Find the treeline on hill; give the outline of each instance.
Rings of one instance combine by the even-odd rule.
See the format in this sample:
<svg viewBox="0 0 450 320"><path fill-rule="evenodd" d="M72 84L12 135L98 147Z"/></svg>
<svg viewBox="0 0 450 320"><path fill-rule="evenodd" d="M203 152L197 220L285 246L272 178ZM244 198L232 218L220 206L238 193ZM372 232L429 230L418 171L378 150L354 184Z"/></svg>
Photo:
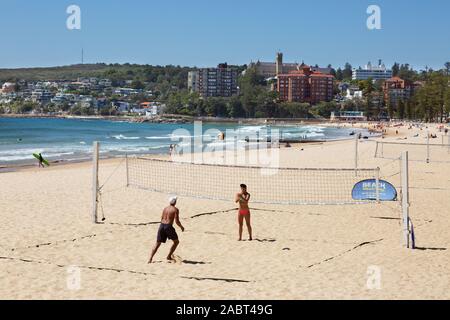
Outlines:
<svg viewBox="0 0 450 320"><path fill-rule="evenodd" d="M405 74L401 78L410 82L419 81L419 83L409 99L399 99L393 104L390 99L386 99L383 90L383 82L361 81L358 83L360 88L363 92L364 99L356 102L360 104L357 109L366 113L370 119L378 119L382 115L391 119L397 119L420 120L428 122L435 121L441 122L445 121L450 112L450 74L449 70L431 71L419 74L410 69L409 75Z"/></svg>
<svg viewBox="0 0 450 320"><path fill-rule="evenodd" d="M228 98L215 97L203 98L197 93L190 93L187 89L188 72L194 68L175 66L158 66L127 64L101 64L83 65L49 68L15 69L0 69L0 81L9 81L14 82L18 80L36 81L55 80L76 80L80 77L94 77L112 80L113 86L122 85L127 79L133 88L153 91L153 98L166 104L166 113L194 116L273 118L328 118L332 112L345 111L364 111L370 119L390 118L432 121L442 121L450 112L450 62L447 62L442 70L436 71L429 69L417 72L408 65L395 63L392 69L394 75L410 82L419 81L418 89L410 99L400 100L394 104L384 97L383 82L361 81L351 81L351 66L348 62L343 69L332 70L339 82L346 82L359 87L363 92L363 99L355 99L342 102L322 102L313 106L307 103L294 103L280 102L277 93L271 89L273 83L268 82L252 68L247 69L244 75L239 76L239 95ZM68 111L51 105L43 107L30 102L15 101L10 109L17 113L24 113L37 109L45 112ZM96 97L105 96L111 101L121 99L112 94L93 92L84 92L80 93ZM140 94L127 99L136 103L144 101ZM243 66L235 66L240 74L247 68ZM95 110L75 110L82 113L91 114ZM113 111L107 108L101 111L109 115ZM335 94L339 91L336 83ZM5 112L0 105L0 113Z"/></svg>
<svg viewBox="0 0 450 320"><path fill-rule="evenodd" d="M308 103L299 103L279 102L277 92L271 91L271 83L267 83L263 77L258 75L255 69L249 68L239 79L240 95L228 98L214 97L202 98L196 93L191 93L186 90L181 90L171 93L166 101L167 105L166 112L194 116L208 116L237 118L241 117L264 118L329 118L332 112L347 111L364 111L369 118L375 120L388 117L390 118L431 121L443 121L445 115L450 112L450 85L449 69L437 71L428 70L427 72L418 73L410 68L409 65L403 65L394 70L397 75L410 82L421 81L423 85L420 89L416 91L412 98L407 100L400 100L392 106L389 99L385 99L383 88L383 82L379 81L374 83L371 79L364 81L357 81L347 80L350 84L357 85L363 92L363 99L355 99L342 102L322 102L312 106ZM346 75L350 75L351 66L348 64ZM336 85L335 93L339 92Z"/></svg>
<svg viewBox="0 0 450 320"><path fill-rule="evenodd" d="M192 93L186 90L180 90L170 94L166 102L166 113L178 114L201 117L202 116L241 118L310 118L320 116L329 116L330 112L337 109L337 104L333 102L324 102L312 108L309 103L298 103L278 102L278 93L270 89L271 84L266 82L263 76L258 75L254 68L248 68L245 73L239 77L239 81L240 95L231 97L213 97L203 98L197 93Z"/></svg>
<svg viewBox="0 0 450 320"><path fill-rule="evenodd" d="M138 64L84 64L59 67L41 68L11 69L0 69L0 82L17 82L18 80L35 81L62 81L64 80L75 81L79 78L87 78L94 77L104 79L110 79L114 87L122 86L124 81L133 81L132 86L136 89L144 89L153 91L157 96L161 96L161 99L165 99L172 90L185 89L187 85L188 72L194 68L169 65L165 66L137 65Z"/></svg>
<svg viewBox="0 0 450 320"><path fill-rule="evenodd" d="M93 77L103 79L108 79L112 81L112 87L118 87L124 85L124 81L132 81L131 87L135 89L143 89L152 91L155 98L159 101L164 102L172 92L187 89L188 72L198 68L194 67L186 67L170 65L163 66L159 66L132 64L110 64L98 63L96 64L83 64L59 67L37 68L9 69L0 69L0 83L5 82L16 82L20 80L31 81L75 81L81 78L89 78ZM233 66L240 73L246 69L246 65ZM93 94L89 92L82 92L82 94Z"/></svg>

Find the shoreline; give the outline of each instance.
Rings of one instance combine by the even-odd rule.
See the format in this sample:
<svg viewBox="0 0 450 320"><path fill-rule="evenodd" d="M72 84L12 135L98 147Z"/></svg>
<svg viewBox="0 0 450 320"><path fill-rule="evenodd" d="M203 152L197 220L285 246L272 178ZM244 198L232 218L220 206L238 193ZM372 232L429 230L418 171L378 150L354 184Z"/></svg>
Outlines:
<svg viewBox="0 0 450 320"><path fill-rule="evenodd" d="M272 125L295 124L314 124L329 125L339 127L343 124L367 124L368 126L380 123L379 121L362 121L356 122L342 121L333 121L329 119L303 118L231 118L209 117L201 117L172 114L160 115L155 117L135 116L128 115L106 116L97 115L87 116L81 116L60 114L56 115L46 114L0 114L0 118L11 119L63 119L86 120L100 120L136 123L173 123L177 121L187 123L201 122L210 123L250 124Z"/></svg>
<svg viewBox="0 0 450 320"><path fill-rule="evenodd" d="M363 123L359 124L332 123L326 122L319 122L315 125L327 128L344 128L354 130L365 130L364 135L370 137L378 137L382 133L371 130L371 126ZM81 152L83 153L73 155L69 157L53 158L47 159L53 166L58 165L63 165L72 163L85 162L89 161L91 157L91 153ZM280 139L280 144L301 144L322 143L352 139L352 137L341 134L341 138L329 137L325 139L306 139ZM0 172L15 170L32 167L35 165L33 158L27 159L0 162ZM260 125L270 125L267 120L257 119L244 119L245 123L240 119L221 119L221 122L217 122L218 118L207 118L209 124L213 123L222 124L227 123L247 125L255 125L256 123ZM115 117L111 118L99 117L71 117L55 117L59 119L86 119L94 121L99 120L110 120L125 121L126 117ZM146 150L136 153L143 155L160 156L166 154L166 149L162 148L153 152L150 150ZM295 121L287 123L282 121L277 121L279 127L288 126L306 126L309 124L293 119L289 119ZM125 154L121 152L108 152L108 154L101 155L103 159L111 159L123 157ZM12 115L2 118L16 118L20 119L29 118L40 119L41 115ZM46 116L43 118L56 118L52 116ZM205 118L198 118L198 120L205 120ZM169 142L167 142L167 150L169 147ZM135 154L132 150L129 154ZM254 146L249 145L250 148L254 148ZM250 141L251 144L257 141Z"/></svg>
<svg viewBox="0 0 450 320"><path fill-rule="evenodd" d="M301 142L288 142L292 147L285 147L286 142L280 142L280 149L291 149L300 148L304 146L325 145L323 146L331 145L342 142L347 142L353 140L353 137L349 138L336 139L324 140L319 140L315 141L313 140ZM110 163L111 162L115 162L123 160L127 156L132 156L137 155L137 156L157 158L164 159L168 159L169 157L167 153L144 153L140 154L129 154L110 156L100 156L99 160ZM0 164L0 173L15 172L37 169L37 164L23 163L14 163L10 164ZM92 157L90 158L85 158L69 160L62 159L62 160L49 161L51 167L46 167L46 169L51 168L57 168L75 165L84 165L89 163L92 161ZM250 148L247 150L236 150L237 153L250 151L253 150L257 150L254 148ZM374 138L379 138L382 136L371 136ZM370 139L366 139L363 141L375 141Z"/></svg>

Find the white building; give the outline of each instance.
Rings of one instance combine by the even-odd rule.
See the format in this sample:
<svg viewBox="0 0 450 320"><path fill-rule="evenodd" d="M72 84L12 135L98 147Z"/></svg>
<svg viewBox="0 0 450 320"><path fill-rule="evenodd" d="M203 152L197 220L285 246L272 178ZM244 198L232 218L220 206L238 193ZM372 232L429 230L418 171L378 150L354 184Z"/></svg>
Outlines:
<svg viewBox="0 0 450 320"><path fill-rule="evenodd" d="M38 103L44 105L50 103L52 98L53 98L53 94L48 90L38 88L40 89L36 89L32 92L31 99L33 102Z"/></svg>
<svg viewBox="0 0 450 320"><path fill-rule="evenodd" d="M7 82L2 85L2 90L0 90L4 93L10 93L15 91L15 87L16 87L15 83L14 83Z"/></svg>
<svg viewBox="0 0 450 320"><path fill-rule="evenodd" d="M188 88L189 92L198 92L199 90L199 82L198 84L199 78L199 71L189 71L188 74Z"/></svg>
<svg viewBox="0 0 450 320"><path fill-rule="evenodd" d="M363 91L358 88L359 87L355 87L351 86L353 87L349 87L346 92L345 100L362 99L363 97Z"/></svg>
<svg viewBox="0 0 450 320"><path fill-rule="evenodd" d="M330 118L331 121L367 121L367 117L364 114L364 112L358 111L342 111L337 113L333 112L332 111Z"/></svg>
<svg viewBox="0 0 450 320"><path fill-rule="evenodd" d="M110 87L112 86L112 81L108 79L101 79L98 83L98 85L109 88Z"/></svg>
<svg viewBox="0 0 450 320"><path fill-rule="evenodd" d="M114 94L125 96L135 95L144 92L140 89L126 88L118 88L114 90Z"/></svg>
<svg viewBox="0 0 450 320"><path fill-rule="evenodd" d="M371 78L371 79L376 80L386 80L392 78L393 74L392 70L388 70L381 60L379 60L379 62L378 66L373 66L370 61L364 68L359 67L358 69L354 68L353 70L352 79L355 80L367 80Z"/></svg>

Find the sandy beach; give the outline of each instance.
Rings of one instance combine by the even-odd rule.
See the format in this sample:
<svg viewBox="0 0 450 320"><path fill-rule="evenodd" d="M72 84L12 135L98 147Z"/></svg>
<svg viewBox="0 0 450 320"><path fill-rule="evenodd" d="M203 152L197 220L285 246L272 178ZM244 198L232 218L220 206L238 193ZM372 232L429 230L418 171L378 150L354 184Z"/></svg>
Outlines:
<svg viewBox="0 0 450 320"><path fill-rule="evenodd" d="M410 161L410 212L415 228L417 250L407 250L402 246L401 211L398 203L328 206L251 205L255 241L237 242L237 213L234 201L215 201L181 197L178 203L186 233L178 230L181 243L176 253L177 263L167 263L165 259L170 244L163 245L150 266L147 262L150 248L154 244L162 209L167 205L167 195L126 187L125 167L121 159L102 160L100 164L100 183L104 182L114 173L103 189L102 206L106 220L104 224L94 225L91 220L92 202L92 163L80 163L52 166L46 169L24 168L0 173L0 299L293 299L450 299L450 220L448 216L450 188L450 155L444 146L441 151L433 154L433 162ZM354 140L307 144L280 149L280 167L352 168L354 164ZM396 186L400 185L399 160L374 158L376 141L426 143L426 129L399 127L388 129L385 139L361 140L359 147L359 166L371 168L381 167L381 177ZM380 271L379 286L375 288L369 284L372 270ZM439 136L433 143L440 144L441 134L435 125L429 125L429 132ZM406 147L396 146L399 155ZM73 285L74 273L78 282Z"/></svg>

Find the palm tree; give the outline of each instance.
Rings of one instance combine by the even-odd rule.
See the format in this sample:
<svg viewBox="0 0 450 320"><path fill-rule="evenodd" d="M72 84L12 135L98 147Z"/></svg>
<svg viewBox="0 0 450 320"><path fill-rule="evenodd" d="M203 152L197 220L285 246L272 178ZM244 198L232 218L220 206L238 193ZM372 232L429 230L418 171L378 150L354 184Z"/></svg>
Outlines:
<svg viewBox="0 0 450 320"><path fill-rule="evenodd" d="M445 63L446 73L448 77L450 73L450 62L447 62Z"/></svg>

